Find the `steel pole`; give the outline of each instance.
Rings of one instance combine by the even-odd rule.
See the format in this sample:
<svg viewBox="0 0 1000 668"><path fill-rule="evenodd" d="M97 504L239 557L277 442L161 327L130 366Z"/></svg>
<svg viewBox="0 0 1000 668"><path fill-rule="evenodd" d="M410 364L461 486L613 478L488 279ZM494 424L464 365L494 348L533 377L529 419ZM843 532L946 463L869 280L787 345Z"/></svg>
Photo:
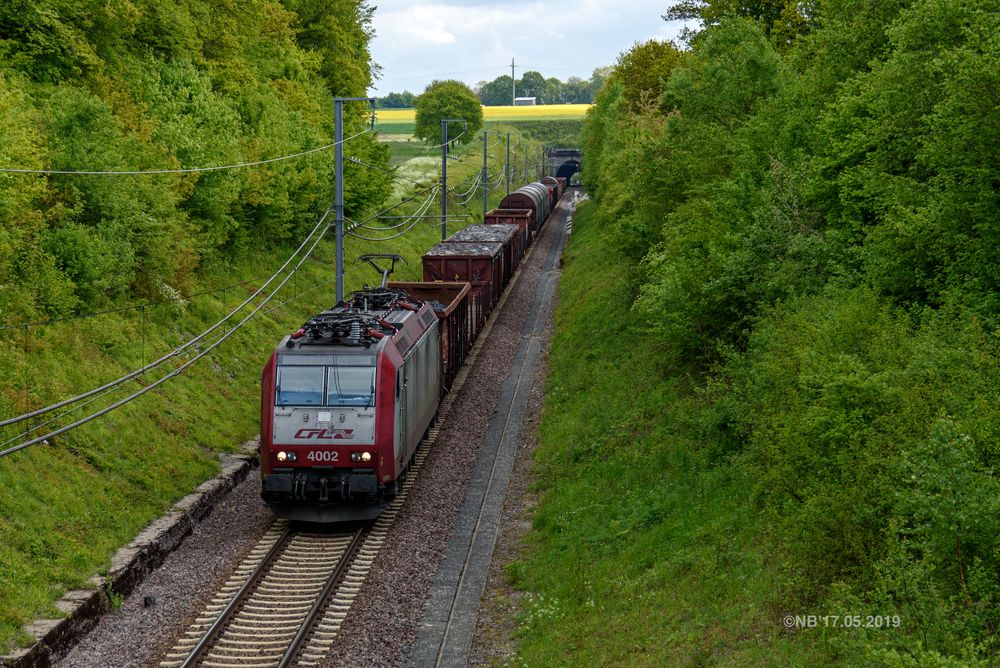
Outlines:
<svg viewBox="0 0 1000 668"><path fill-rule="evenodd" d="M448 139L447 120L441 120L442 154L442 182L441 205L442 210L441 219L441 238L443 242L447 236L447 149Z"/></svg>
<svg viewBox="0 0 1000 668"><path fill-rule="evenodd" d="M338 97L335 101L335 177L336 185L335 208L336 260L336 301L340 304L344 295L344 199L343 182L344 172L343 149L343 100Z"/></svg>
<svg viewBox="0 0 1000 668"><path fill-rule="evenodd" d="M505 165L506 187L506 194L510 196L511 178L510 166L511 162L510 139L510 133L508 132L506 136L506 160Z"/></svg>
<svg viewBox="0 0 1000 668"><path fill-rule="evenodd" d="M350 97L344 98L339 97L334 98L335 106L335 222L336 248L336 299L338 304L344 297L344 194L343 190L344 172L343 135L343 103L350 101L368 101L371 106L375 103L374 98L360 97Z"/></svg>
<svg viewBox="0 0 1000 668"><path fill-rule="evenodd" d="M484 222L486 217L488 202L488 184L487 182L488 166L487 160L488 156L488 146L487 142L488 138L488 134L485 130L483 133L483 160L482 183L483 205L483 216Z"/></svg>
<svg viewBox="0 0 1000 668"><path fill-rule="evenodd" d="M511 64L512 78L512 106L516 105L516 91L515 68L515 62L513 57Z"/></svg>

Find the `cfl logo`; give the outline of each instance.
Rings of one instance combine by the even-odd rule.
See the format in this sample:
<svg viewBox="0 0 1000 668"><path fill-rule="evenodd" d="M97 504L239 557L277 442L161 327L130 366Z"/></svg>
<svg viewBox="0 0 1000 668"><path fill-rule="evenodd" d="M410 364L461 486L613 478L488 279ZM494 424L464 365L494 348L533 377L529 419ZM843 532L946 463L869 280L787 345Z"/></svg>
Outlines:
<svg viewBox="0 0 1000 668"><path fill-rule="evenodd" d="M352 440L354 429L330 429L304 428L299 430L295 433L294 438L299 439L332 440Z"/></svg>

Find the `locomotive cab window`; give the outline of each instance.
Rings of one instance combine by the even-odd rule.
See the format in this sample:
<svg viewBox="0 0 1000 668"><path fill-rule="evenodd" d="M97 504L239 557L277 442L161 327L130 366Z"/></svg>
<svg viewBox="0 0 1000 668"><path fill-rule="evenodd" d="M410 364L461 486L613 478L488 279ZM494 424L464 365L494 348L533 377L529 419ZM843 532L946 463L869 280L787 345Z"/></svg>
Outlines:
<svg viewBox="0 0 1000 668"><path fill-rule="evenodd" d="M374 366L335 366L328 369L326 406L342 407L346 406L361 407L374 405L374 396L375 370Z"/></svg>
<svg viewBox="0 0 1000 668"><path fill-rule="evenodd" d="M279 366L277 370L277 377L276 406L309 406L322 405L324 389L324 368L312 366Z"/></svg>

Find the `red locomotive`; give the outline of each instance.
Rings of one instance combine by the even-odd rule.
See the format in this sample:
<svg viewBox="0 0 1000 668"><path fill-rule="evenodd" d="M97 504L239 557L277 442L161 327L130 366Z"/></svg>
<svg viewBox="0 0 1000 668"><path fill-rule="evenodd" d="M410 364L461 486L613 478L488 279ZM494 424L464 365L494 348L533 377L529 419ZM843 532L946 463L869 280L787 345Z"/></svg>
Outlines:
<svg viewBox="0 0 1000 668"><path fill-rule="evenodd" d="M395 491L437 409L442 386L439 321L430 304L413 299L403 290L382 287L355 292L351 299L310 319L300 330L284 338L262 372L261 453L262 497L278 516L300 521L327 522L375 518Z"/></svg>
<svg viewBox="0 0 1000 668"><path fill-rule="evenodd" d="M263 499L278 517L311 522L336 522L374 519L394 496L413 460L414 453L436 414L441 397L450 384L532 237L526 234L523 222L487 217L487 222L510 226L507 230L475 229L432 248L423 258L425 283L387 283L398 256L364 256L383 276L381 287L361 289L346 300L310 319L297 331L283 339L264 368L262 378L260 461ZM516 194L528 193L516 204L532 217L533 233L549 214L551 190L539 182L522 187ZM392 259L390 269L379 268L375 259ZM500 236L506 243L491 241Z"/></svg>

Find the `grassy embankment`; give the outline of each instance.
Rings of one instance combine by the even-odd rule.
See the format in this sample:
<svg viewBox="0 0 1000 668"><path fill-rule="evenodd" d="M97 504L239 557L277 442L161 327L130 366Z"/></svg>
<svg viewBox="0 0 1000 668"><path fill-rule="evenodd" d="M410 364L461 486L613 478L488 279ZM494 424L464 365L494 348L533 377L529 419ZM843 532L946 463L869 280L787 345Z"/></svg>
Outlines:
<svg viewBox="0 0 1000 668"><path fill-rule="evenodd" d="M243 329L207 358L177 378L128 405L45 445L0 459L0 649L0 654L29 639L20 627L37 617L60 617L53 603L65 590L86 586L91 575L105 572L114 551L177 500L218 470L217 454L231 451L258 432L259 370L279 338L334 301L333 245L325 241L277 298L288 303ZM212 324L249 295L285 259L291 247L251 253L242 261L204 269L198 277L197 293L245 283L225 291L141 309L0 332L0 415L19 415L29 396L33 406L46 405L112 380L160 356ZM399 238L382 244L347 237L347 290L378 281L371 269L351 261L363 253L401 253L410 264L397 267L396 280L420 280L420 255L441 238L438 223L428 218ZM448 166L452 184L470 180L481 167L480 156L473 148ZM434 158L424 177L430 185L439 163ZM12 439L21 431L12 426L0 432L3 440ZM448 221L451 232L476 219ZM477 196L466 209L473 214L482 208ZM414 211L421 198L392 213ZM400 194L422 188L406 181ZM396 232L359 231L368 236L386 236ZM428 215L440 211L436 197ZM491 204L498 202L500 191L491 193ZM465 211L452 204L450 214Z"/></svg>
<svg viewBox="0 0 1000 668"><path fill-rule="evenodd" d="M105 572L112 553L170 505L217 471L217 453L230 452L257 433L260 368L279 339L315 312L333 304L332 244L325 243L277 298L294 300L244 329L180 377L111 414L43 445L0 459L0 603L0 653L28 640L18 629L37 616L61 617L52 604L63 591L86 586L92 574ZM210 325L248 296L291 248L264 253L249 261L207 272L200 278L205 286L247 285L216 294L135 311L30 328L26 349L20 330L0 340L3 360L0 375L8 403L15 406L25 391L49 403L107 382L156 358ZM417 278L420 252L434 242L436 232L428 227L397 241L391 250L403 254L411 263L401 269L398 278ZM369 268L348 264L347 286L354 289L376 278ZM347 257L390 249L351 239L347 243ZM4 439L17 435L13 426L3 431ZM87 415L86 408L72 417Z"/></svg>
<svg viewBox="0 0 1000 668"><path fill-rule="evenodd" d="M655 361L659 355L655 338L636 328L630 310L638 288L637 269L607 242L589 204L579 208L566 253L537 462L542 500L535 516L528 557L511 568L516 585L529 591L522 622L520 656L524 665L660 666L673 665L829 665L834 658L819 629L794 634L784 631L780 583L761 544L767 531L751 501L754 482L740 464L718 456L719 445L706 441L705 404L685 374L664 374Z"/></svg>

